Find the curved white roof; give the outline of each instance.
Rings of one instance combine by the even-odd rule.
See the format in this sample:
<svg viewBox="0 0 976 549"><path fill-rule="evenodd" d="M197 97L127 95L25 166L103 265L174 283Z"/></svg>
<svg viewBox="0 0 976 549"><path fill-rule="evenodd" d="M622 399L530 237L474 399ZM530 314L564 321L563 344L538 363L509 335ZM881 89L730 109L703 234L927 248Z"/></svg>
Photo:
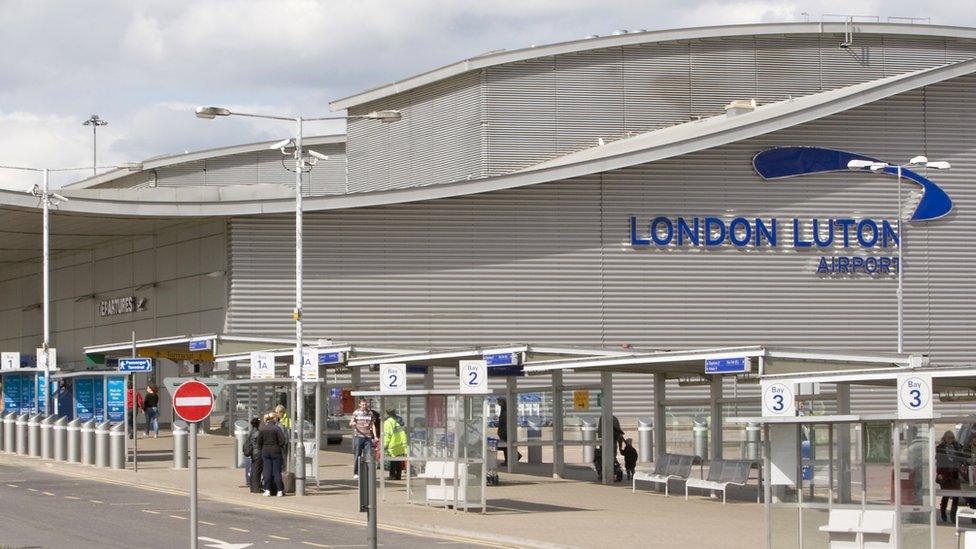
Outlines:
<svg viewBox="0 0 976 549"><path fill-rule="evenodd" d="M513 50L502 50L463 60L391 83L383 85L331 102L330 107L334 110L342 110L396 94L478 69L533 59L569 53L647 43L726 37L761 35L835 33L845 33L845 22L801 22L797 23L771 23L715 26L640 32L578 40ZM963 27L905 24L856 22L854 26L855 33L878 34L892 34L976 39L976 29Z"/></svg>
<svg viewBox="0 0 976 549"><path fill-rule="evenodd" d="M761 135L834 114L914 89L976 72L976 58L966 61L899 75L758 107L753 111L732 117L720 116L660 129L570 154L509 174L481 179L380 191L310 197L304 200L305 211L344 209L428 200L520 187L591 174L694 152ZM99 215L160 217L219 216L284 213L292 212L294 207L293 190L277 185L242 185L221 187L193 187L134 189L94 189L79 187L64 188L62 193L71 200L60 205L60 211ZM29 209L37 208L37 198L13 191L0 191L0 205ZM184 157L166 157L159 161L176 163L184 161ZM217 155L213 150L188 155ZM214 150L236 151L237 147Z"/></svg>

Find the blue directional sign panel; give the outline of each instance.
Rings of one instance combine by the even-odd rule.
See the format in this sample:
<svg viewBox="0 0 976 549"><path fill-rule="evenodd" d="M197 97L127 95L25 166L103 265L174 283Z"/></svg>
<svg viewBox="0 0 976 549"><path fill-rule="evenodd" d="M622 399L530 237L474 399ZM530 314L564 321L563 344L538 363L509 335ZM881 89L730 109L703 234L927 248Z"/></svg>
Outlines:
<svg viewBox="0 0 976 549"><path fill-rule="evenodd" d="M743 373L751 371L751 362L749 358L743 357L738 357L734 358L714 359L707 359L705 365L705 374L711 374L736 373Z"/></svg>
<svg viewBox="0 0 976 549"><path fill-rule="evenodd" d="M503 353L499 354L488 354L483 356L487 367L504 366L513 366L518 364L518 357L517 353Z"/></svg>
<svg viewBox="0 0 976 549"><path fill-rule="evenodd" d="M212 340L205 340L189 341L189 351L203 351L210 350L212 345Z"/></svg>
<svg viewBox="0 0 976 549"><path fill-rule="evenodd" d="M423 365L407 365L406 370L407 374L426 374L428 370L428 367Z"/></svg>
<svg viewBox="0 0 976 549"><path fill-rule="evenodd" d="M123 372L152 372L153 368L152 358L124 358L118 360L118 371Z"/></svg>
<svg viewBox="0 0 976 549"><path fill-rule="evenodd" d="M115 422L120 422L124 421L125 405L125 378L119 377L109 377L106 382L108 392L107 393L108 421Z"/></svg>
<svg viewBox="0 0 976 549"><path fill-rule="evenodd" d="M318 363L320 366L325 365L341 364L341 363L345 362L344 352L329 352L327 353L320 353L318 356Z"/></svg>

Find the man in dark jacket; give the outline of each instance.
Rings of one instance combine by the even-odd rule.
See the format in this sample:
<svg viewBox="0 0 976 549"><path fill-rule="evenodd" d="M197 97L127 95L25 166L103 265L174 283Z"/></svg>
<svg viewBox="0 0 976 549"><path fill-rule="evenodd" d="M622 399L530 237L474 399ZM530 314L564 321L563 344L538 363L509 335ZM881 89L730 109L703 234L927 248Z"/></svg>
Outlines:
<svg viewBox="0 0 976 549"><path fill-rule="evenodd" d="M251 429L249 435L248 441L245 446L245 450L249 450L250 454L245 453L245 455L251 458L251 470L249 478L250 493L261 493L262 489L262 484L263 460L260 452L258 448L258 440L260 432L261 423L259 418L255 417L250 421Z"/></svg>
<svg viewBox="0 0 976 549"><path fill-rule="evenodd" d="M286 444L286 439L281 429L276 426L276 417L274 413L268 413L265 418L265 425L260 429L257 439L257 449L260 453L262 460L265 479L264 484L264 496L284 496L284 485L282 477L283 449Z"/></svg>

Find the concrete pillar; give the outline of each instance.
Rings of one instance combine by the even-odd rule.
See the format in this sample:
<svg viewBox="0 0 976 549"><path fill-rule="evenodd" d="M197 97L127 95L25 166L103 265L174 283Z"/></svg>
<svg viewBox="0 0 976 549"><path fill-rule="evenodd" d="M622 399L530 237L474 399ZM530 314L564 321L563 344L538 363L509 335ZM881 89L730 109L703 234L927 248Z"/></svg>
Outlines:
<svg viewBox="0 0 976 549"><path fill-rule="evenodd" d="M552 412L553 446L553 478L562 478L564 473L564 447L562 444L564 437L563 382L562 371L554 370L551 375L552 386L553 390Z"/></svg>
<svg viewBox="0 0 976 549"><path fill-rule="evenodd" d="M653 411L655 435L654 446L655 452L654 459L658 463L662 456L667 450L667 433L665 400L666 396L666 379L664 373L655 373L653 376Z"/></svg>
<svg viewBox="0 0 976 549"><path fill-rule="evenodd" d="M605 371L601 373L601 416L602 420L601 439L601 450L602 480L604 484L613 484L613 462L615 454L614 450L615 444L613 437L613 411L612 388L612 373Z"/></svg>
<svg viewBox="0 0 976 549"><path fill-rule="evenodd" d="M518 427L517 418L518 414L517 385L517 376L510 376L506 378L506 405L507 416L503 419L507 425L507 461L506 468L509 473L514 473L516 468L515 465L518 460L518 450L516 444L518 437Z"/></svg>
<svg viewBox="0 0 976 549"><path fill-rule="evenodd" d="M837 491L839 503L851 503L852 498L851 451L851 428L849 424L838 424L834 434L838 458L836 462L838 474ZM836 387L836 397L837 415L849 415L851 410L850 401L850 384L838 383Z"/></svg>
<svg viewBox="0 0 976 549"><path fill-rule="evenodd" d="M710 392L710 414L711 418L710 425L710 452L712 459L723 459L723 430L724 422L722 412L722 406L720 402L723 396L723 376L719 375L713 375L711 379Z"/></svg>

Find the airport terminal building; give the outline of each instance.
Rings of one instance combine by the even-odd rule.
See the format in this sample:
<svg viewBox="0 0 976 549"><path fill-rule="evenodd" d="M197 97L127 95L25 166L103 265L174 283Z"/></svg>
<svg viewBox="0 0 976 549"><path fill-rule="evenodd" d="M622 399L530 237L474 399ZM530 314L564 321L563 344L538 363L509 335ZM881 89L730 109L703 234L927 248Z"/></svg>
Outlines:
<svg viewBox="0 0 976 549"><path fill-rule="evenodd" d="M396 348L441 349L529 344L628 352L765 345L881 352L897 350L899 273L904 285L904 349L940 365L970 365L976 352L976 250L972 243L976 217L976 29L924 25L788 23L620 33L546 46L487 53L333 102L331 108L356 115L387 108L402 112L399 123L350 120L347 135L306 138L306 145L324 155L304 180L305 338ZM263 142L146 160L141 172L109 172L59 190L68 199L52 215L52 338L62 370L86 368L86 347L143 339L209 334L287 340L294 335L294 187L291 161ZM36 198L4 190L0 198L0 350L32 354L41 340L40 215ZM614 377L614 406L623 417L647 413L653 393L649 376L625 373ZM899 225L899 191L895 168L848 170L849 160L875 160L895 165L919 155L951 163L952 170L907 168L901 181L903 227ZM436 383L457 383L440 373Z"/></svg>

